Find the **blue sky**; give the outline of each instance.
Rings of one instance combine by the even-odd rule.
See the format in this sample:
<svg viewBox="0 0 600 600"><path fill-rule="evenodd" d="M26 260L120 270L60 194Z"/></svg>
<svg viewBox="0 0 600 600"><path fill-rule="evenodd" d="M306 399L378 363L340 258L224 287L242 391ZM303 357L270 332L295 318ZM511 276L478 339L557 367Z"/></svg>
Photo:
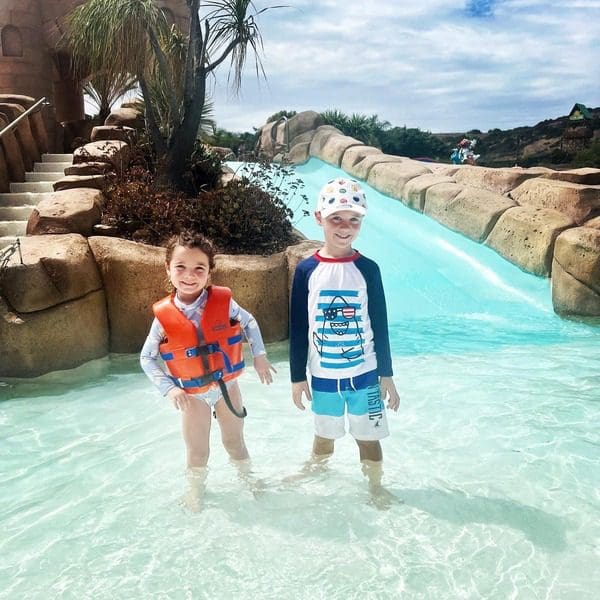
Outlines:
<svg viewBox="0 0 600 600"><path fill-rule="evenodd" d="M240 97L233 96L226 86L227 69L223 68L214 82L215 117L219 127L234 131L249 131L262 125L270 114L282 109L322 111L335 108L347 113L375 114L394 125L415 127L436 132L459 132L469 129L512 128L567 114L575 101L594 107L600 106L600 0L388 0L288 0L289 7L263 13L258 19L264 42L263 65L268 79L258 82L251 65L246 69ZM255 1L257 8L280 3Z"/></svg>

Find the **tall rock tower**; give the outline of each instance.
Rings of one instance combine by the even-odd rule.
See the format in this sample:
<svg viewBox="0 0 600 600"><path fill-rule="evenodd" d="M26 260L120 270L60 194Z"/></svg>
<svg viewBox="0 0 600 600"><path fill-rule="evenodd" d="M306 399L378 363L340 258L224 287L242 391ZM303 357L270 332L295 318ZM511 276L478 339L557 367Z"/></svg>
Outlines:
<svg viewBox="0 0 600 600"><path fill-rule="evenodd" d="M71 121L84 118L84 107L82 83L72 72L69 55L56 47L66 27L66 17L69 12L87 0L1 0L0 9L0 93L21 94L38 98L47 97L51 102L53 108L44 112L49 131L53 132L55 122ZM187 31L189 16L186 0L156 0L156 4L163 9L168 19L183 31Z"/></svg>

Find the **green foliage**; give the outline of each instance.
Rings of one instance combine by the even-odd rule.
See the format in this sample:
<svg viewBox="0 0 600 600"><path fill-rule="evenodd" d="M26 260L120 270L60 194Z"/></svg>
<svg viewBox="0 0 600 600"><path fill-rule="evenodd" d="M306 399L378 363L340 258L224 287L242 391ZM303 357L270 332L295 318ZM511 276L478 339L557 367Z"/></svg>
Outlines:
<svg viewBox="0 0 600 600"><path fill-rule="evenodd" d="M104 191L107 200L103 210L102 223L115 228L116 234L120 237L159 246L173 234L185 229L197 230L212 239L219 251L229 253L267 254L282 250L293 241L292 225L290 219L292 212L286 204L285 196L272 196L247 179L235 179L224 186L189 197L179 191L166 189L157 182L153 174L142 166L135 166L112 182Z"/></svg>
<svg viewBox="0 0 600 600"><path fill-rule="evenodd" d="M596 139L589 147L579 151L575 156L573 161L574 167L585 167L600 168L600 139Z"/></svg>
<svg viewBox="0 0 600 600"><path fill-rule="evenodd" d="M418 157L427 157L446 160L450 152L451 148L435 136L428 132L424 132L416 128L409 128L405 127L394 127L383 132L382 143L382 149L385 153L413 158Z"/></svg>
<svg viewBox="0 0 600 600"><path fill-rule="evenodd" d="M110 113L112 107L118 99L128 92L136 88L136 78L127 73L118 73L116 74L104 71L96 73L88 79L83 88L85 94L95 106L98 111L98 119L102 124Z"/></svg>
<svg viewBox="0 0 600 600"><path fill-rule="evenodd" d="M240 133L230 132L221 128L216 128L211 134L202 136L203 141L213 146L216 146L230 148L236 155L240 155L240 146L242 146L243 151L247 152L253 150L256 142L256 133L246 132Z"/></svg>
<svg viewBox="0 0 600 600"><path fill-rule="evenodd" d="M337 109L333 109L321 113L324 123L336 127L345 134L369 145L381 147L385 131L390 128L390 123L386 121L380 121L378 116L374 114L370 116L354 113L349 116Z"/></svg>
<svg viewBox="0 0 600 600"><path fill-rule="evenodd" d="M218 186L222 172L222 161L219 155L208 147L197 140L189 164L189 169L184 173L185 183L183 187L183 191L190 195L197 195L200 191L213 189Z"/></svg>

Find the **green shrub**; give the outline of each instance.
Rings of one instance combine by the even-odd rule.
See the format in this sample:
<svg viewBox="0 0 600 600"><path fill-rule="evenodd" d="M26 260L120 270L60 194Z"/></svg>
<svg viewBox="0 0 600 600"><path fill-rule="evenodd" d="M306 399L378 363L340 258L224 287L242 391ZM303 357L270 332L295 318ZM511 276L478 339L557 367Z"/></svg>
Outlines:
<svg viewBox="0 0 600 600"><path fill-rule="evenodd" d="M197 140L192 154L190 160L189 168L184 174L185 185L184 190L191 195L196 195L201 191L214 189L219 185L222 169L222 160L218 154Z"/></svg>

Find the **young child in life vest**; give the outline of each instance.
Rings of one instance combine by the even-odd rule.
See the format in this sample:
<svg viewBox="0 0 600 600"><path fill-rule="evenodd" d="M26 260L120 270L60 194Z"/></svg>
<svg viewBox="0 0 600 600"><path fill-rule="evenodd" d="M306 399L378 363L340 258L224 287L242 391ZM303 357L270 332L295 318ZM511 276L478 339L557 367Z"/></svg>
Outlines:
<svg viewBox="0 0 600 600"><path fill-rule="evenodd" d="M183 436L187 453L187 477L191 487L185 499L190 508L199 508L206 481L211 421L211 414L214 410L221 432L222 442L231 459L238 467L242 476L249 474L249 456L243 436L243 417L245 413L237 380L243 369L242 331L249 343L253 357L254 367L262 383L270 384L275 370L268 360L259 327L254 317L233 301L229 288L208 285L210 272L214 267L214 249L212 243L202 235L185 231L169 240L166 251L166 272L175 292L154 304L153 310L155 317L141 352L141 367L163 395L169 398L175 408L181 411Z"/></svg>

